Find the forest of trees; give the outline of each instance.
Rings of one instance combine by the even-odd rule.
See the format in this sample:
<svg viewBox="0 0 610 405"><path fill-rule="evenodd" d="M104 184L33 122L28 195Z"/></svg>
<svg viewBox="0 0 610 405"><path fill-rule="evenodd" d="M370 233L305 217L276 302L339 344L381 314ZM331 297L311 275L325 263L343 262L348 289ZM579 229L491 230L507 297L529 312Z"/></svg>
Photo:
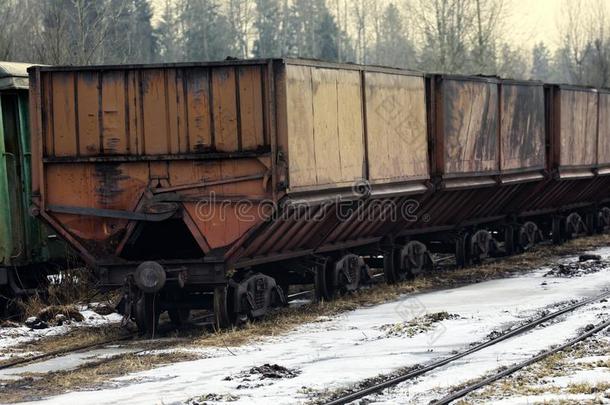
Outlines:
<svg viewBox="0 0 610 405"><path fill-rule="evenodd" d="M553 53L542 41L529 50L515 43L507 18L510 0L1 0L0 5L0 60L23 61L48 64L106 64L219 60L229 57L241 58L294 57L391 66L437 72L495 75L513 78L534 79L608 87L610 79L610 36L608 20L610 6L603 0L563 0L557 40L558 48Z"/></svg>

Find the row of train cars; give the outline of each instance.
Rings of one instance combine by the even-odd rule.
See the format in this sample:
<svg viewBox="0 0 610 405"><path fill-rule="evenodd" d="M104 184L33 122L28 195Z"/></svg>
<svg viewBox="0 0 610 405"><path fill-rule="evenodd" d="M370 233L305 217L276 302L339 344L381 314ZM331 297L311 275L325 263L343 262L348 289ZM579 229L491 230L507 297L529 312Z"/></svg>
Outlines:
<svg viewBox="0 0 610 405"><path fill-rule="evenodd" d="M314 284L317 298L326 299L355 290L369 282L371 268L383 269L387 283L405 280L431 268L437 253L453 253L458 266L524 250L549 237L556 243L582 234L600 232L610 227L610 209L605 205L610 197L610 92L600 89L495 78L425 74L397 69L299 60L275 59L176 64L68 67L50 67L1 64L0 75L2 117L0 155L0 286L5 297L31 291L43 275L59 267L69 247L95 275L101 288L121 291L120 310L135 321L143 332L153 331L163 310L177 323L184 322L192 309L211 309L220 328L261 316L286 304L289 285Z"/></svg>

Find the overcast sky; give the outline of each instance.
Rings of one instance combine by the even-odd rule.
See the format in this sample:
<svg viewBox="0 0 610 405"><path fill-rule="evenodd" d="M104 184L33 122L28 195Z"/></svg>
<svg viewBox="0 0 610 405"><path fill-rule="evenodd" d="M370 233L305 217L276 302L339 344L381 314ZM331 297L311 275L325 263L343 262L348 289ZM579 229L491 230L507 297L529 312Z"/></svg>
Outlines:
<svg viewBox="0 0 610 405"><path fill-rule="evenodd" d="M528 48L541 41L545 42L549 48L556 49L558 45L559 37L557 25L557 21L560 15L562 0L513 0L509 5L510 9L510 14L508 22L510 32L506 39L517 43L521 43Z"/></svg>

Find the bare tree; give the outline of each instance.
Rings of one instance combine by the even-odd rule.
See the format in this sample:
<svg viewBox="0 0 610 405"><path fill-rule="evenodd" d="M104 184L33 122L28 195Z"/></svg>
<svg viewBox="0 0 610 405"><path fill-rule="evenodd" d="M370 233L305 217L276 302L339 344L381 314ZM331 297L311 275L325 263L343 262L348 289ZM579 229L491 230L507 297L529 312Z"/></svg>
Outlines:
<svg viewBox="0 0 610 405"><path fill-rule="evenodd" d="M462 72L466 64L468 43L473 21L473 4L471 0L417 0L413 10L422 42L422 64L424 68L446 72Z"/></svg>
<svg viewBox="0 0 610 405"><path fill-rule="evenodd" d="M235 43L235 48L238 52L238 57L246 58L250 56L250 45L251 33L255 19L254 6L254 0L227 0L227 16Z"/></svg>
<svg viewBox="0 0 610 405"><path fill-rule="evenodd" d="M559 24L559 30L561 34L561 41L563 50L562 55L562 61L571 81L577 83L584 83L584 63L589 51L589 33L583 22L587 19L586 6L583 0L564 0L562 7L562 14L564 18Z"/></svg>
<svg viewBox="0 0 610 405"><path fill-rule="evenodd" d="M369 62L368 47L368 31L367 29L370 25L370 18L371 20L370 11L375 0L354 0L353 3L352 14L354 19L356 35L356 52L357 62L365 64Z"/></svg>
<svg viewBox="0 0 610 405"><path fill-rule="evenodd" d="M475 73L493 74L496 70L496 48L500 32L502 32L505 8L503 0L473 0L474 4L473 14L473 26L470 35L470 40L472 44L472 68Z"/></svg>

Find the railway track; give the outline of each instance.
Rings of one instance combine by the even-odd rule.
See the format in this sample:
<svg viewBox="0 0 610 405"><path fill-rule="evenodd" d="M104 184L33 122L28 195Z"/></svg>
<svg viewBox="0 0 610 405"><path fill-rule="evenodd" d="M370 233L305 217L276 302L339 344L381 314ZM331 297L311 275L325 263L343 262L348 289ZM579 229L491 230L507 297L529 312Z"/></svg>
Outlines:
<svg viewBox="0 0 610 405"><path fill-rule="evenodd" d="M438 360L430 364L391 378L362 389L357 390L328 401L325 405L343 405L382 391L398 384L415 378L496 344L529 331L541 324L582 307L610 297L610 291L581 301L533 320L515 329L508 331L501 335L444 359ZM466 388L446 398L447 402L437 402L441 403L448 403L470 392L505 376L512 369L512 373L549 355L566 348L610 326L610 320L602 324L565 344L517 365ZM459 397L455 395L462 393Z"/></svg>
<svg viewBox="0 0 610 405"><path fill-rule="evenodd" d="M125 342L139 338L139 332L128 333L123 336L115 337L101 341L70 347L63 348L45 353L25 358L20 358L13 361L0 364L0 370L5 370L30 364L44 361L53 358L73 353L98 349L111 345ZM189 325L200 326L207 324L213 324L214 315L210 314L189 320ZM288 295L288 301L313 295L314 290L307 290ZM157 333L161 335L174 329L167 324L160 327ZM132 352L136 354L148 350L148 349Z"/></svg>
<svg viewBox="0 0 610 405"><path fill-rule="evenodd" d="M132 340L136 340L140 336L137 331L132 333L127 333L122 336L110 338L102 341L85 344L76 346L63 348L33 356L17 359L13 361L4 363L0 365L0 370L5 370L30 364L40 362L72 353L94 350L115 344L126 342ZM205 315L191 320L189 323L195 325L200 325L204 323L212 323L213 319L213 315ZM161 335L174 329L173 325L168 324L161 325L157 333ZM151 349L147 348L140 351L132 352L136 354ZM146 342L147 338L142 338L141 342Z"/></svg>
<svg viewBox="0 0 610 405"><path fill-rule="evenodd" d="M602 331L610 326L610 320L601 323L571 340L555 348L543 352L525 361L513 365L506 369L492 375L434 402L435 405L443 405L448 404L476 390L512 374L528 366L538 362L549 356L564 350L576 344L585 340L595 334Z"/></svg>

